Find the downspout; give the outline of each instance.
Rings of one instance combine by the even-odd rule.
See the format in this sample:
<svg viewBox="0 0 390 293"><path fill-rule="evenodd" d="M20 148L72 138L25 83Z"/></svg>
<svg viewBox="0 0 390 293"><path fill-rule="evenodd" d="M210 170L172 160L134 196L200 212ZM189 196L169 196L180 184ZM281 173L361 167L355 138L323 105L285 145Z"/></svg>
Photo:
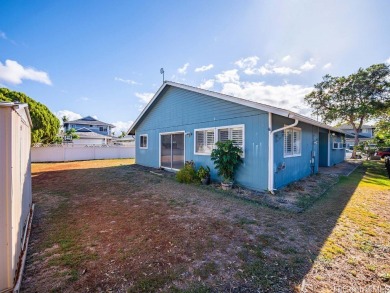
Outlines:
<svg viewBox="0 0 390 293"><path fill-rule="evenodd" d="M294 123L275 130L272 130L272 113L269 112L269 147L268 168L268 189L273 195L274 187L274 172L273 168L274 162L274 134L277 132L294 127L298 124L299 121L292 115L290 116L290 112L287 117L291 118L295 119Z"/></svg>

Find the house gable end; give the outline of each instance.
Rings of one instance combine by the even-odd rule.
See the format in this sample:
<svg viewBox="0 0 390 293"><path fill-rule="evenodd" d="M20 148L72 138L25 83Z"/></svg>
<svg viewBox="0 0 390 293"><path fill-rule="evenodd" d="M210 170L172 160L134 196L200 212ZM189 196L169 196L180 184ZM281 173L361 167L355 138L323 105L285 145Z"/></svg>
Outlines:
<svg viewBox="0 0 390 293"><path fill-rule="evenodd" d="M252 116L262 114L266 114L266 112L246 106L223 100L214 97L180 88L168 86L162 91L157 99L149 107L140 120L136 129L148 130L149 129L157 129L160 127L174 127L180 125L194 125L195 128L199 128L213 121L219 121L230 120L234 118Z"/></svg>

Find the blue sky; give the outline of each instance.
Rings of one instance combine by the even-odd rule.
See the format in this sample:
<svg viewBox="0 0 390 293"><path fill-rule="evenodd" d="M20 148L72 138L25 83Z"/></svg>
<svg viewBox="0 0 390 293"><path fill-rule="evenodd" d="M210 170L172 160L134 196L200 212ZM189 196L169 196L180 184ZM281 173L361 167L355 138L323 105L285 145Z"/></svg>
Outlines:
<svg viewBox="0 0 390 293"><path fill-rule="evenodd" d="M90 115L118 126L116 132L127 129L162 83L160 68L164 66L166 79L233 95L289 109L309 116L311 111L303 102L303 98L326 73L336 76L349 74L361 67L367 67L375 63L390 62L390 17L390 1L311 1L307 0L273 1L96 1L5 1L0 2L1 15L0 22L0 85L9 89L23 92L48 106L50 110L60 116L65 114L72 118Z"/></svg>

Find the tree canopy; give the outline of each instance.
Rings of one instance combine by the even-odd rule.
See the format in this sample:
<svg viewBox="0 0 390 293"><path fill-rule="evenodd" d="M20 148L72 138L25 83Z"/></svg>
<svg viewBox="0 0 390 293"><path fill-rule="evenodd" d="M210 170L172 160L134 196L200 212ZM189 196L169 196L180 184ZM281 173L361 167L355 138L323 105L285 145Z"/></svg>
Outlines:
<svg viewBox="0 0 390 293"><path fill-rule="evenodd" d="M390 69L388 65L384 64L375 64L365 69L361 68L356 72L346 77L333 77L329 75L324 76L322 81L314 86L314 90L305 97L305 101L311 106L314 111L313 114L319 116L325 122L349 123L355 131L355 145L359 143L358 134L364 122L378 116L390 108Z"/></svg>
<svg viewBox="0 0 390 293"><path fill-rule="evenodd" d="M55 141L57 135L60 127L60 122L58 118L44 105L34 100L23 93L10 90L6 88L0 88L0 101L13 102L27 103L29 107L30 114L33 125L31 133L31 142L34 143L42 142L43 143L50 143Z"/></svg>
<svg viewBox="0 0 390 293"><path fill-rule="evenodd" d="M390 146L390 107L389 110L381 116L379 121L375 124L375 133L374 142L379 146L386 146L386 147Z"/></svg>

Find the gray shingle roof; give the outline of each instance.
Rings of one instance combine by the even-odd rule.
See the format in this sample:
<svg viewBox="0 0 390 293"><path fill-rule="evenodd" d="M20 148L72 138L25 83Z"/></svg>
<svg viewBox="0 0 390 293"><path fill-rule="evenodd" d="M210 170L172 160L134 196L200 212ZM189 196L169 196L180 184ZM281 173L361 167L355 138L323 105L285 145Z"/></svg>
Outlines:
<svg viewBox="0 0 390 293"><path fill-rule="evenodd" d="M96 125L98 126L107 125L113 128L115 127L114 125L100 121L90 116L86 116L86 117L79 119L65 122L64 124L74 124L91 125Z"/></svg>
<svg viewBox="0 0 390 293"><path fill-rule="evenodd" d="M80 137L78 138L88 138L92 139L95 138L99 138L103 139L104 138L111 139L111 137L100 134L97 133L89 130L85 128L82 128L77 131L76 130L76 134Z"/></svg>

